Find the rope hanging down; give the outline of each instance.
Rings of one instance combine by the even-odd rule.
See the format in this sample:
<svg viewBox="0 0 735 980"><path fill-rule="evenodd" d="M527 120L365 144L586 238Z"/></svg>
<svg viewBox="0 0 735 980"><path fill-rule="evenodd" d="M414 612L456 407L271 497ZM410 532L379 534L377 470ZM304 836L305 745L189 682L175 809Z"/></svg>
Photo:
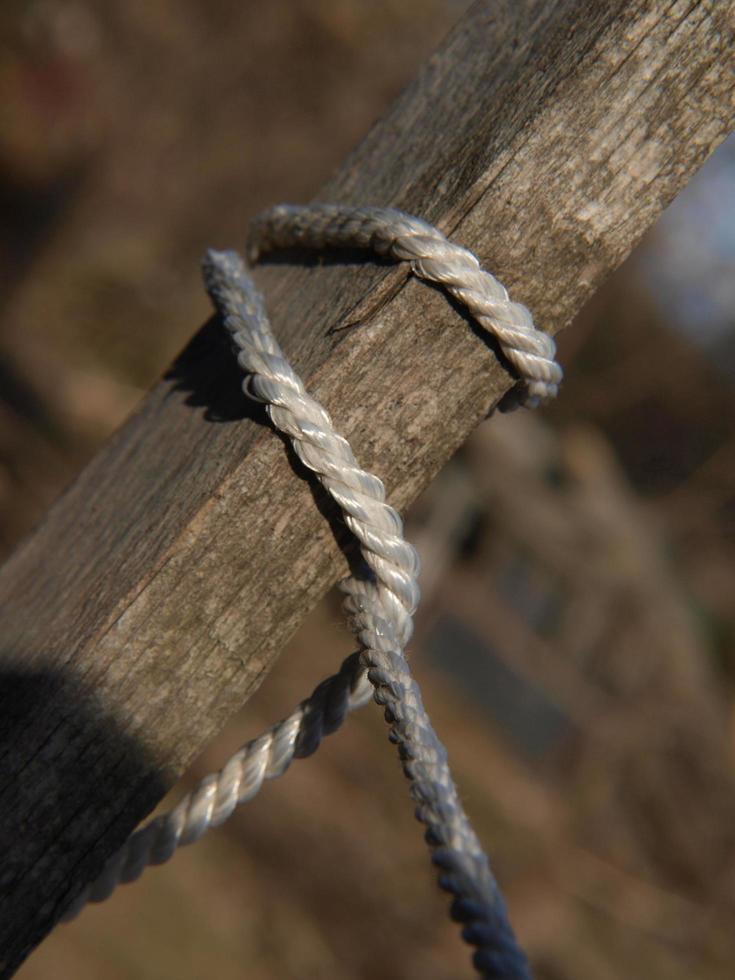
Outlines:
<svg viewBox="0 0 735 980"><path fill-rule="evenodd" d="M179 846L197 841L208 828L225 822L236 806L254 797L265 779L281 776L292 760L315 752L323 736L339 728L347 713L373 697L383 708L406 773L442 887L453 895L452 917L464 924L463 938L477 949L472 959L482 976L490 978L529 978L528 964L513 935L503 900L477 838L462 807L450 773L445 750L434 733L403 652L413 630L412 617L418 603L418 555L404 539L401 517L386 503L383 482L359 467L347 441L335 431L328 413L307 392L275 341L260 297L237 253L208 251L202 264L206 287L238 351L238 361L247 375L243 386L247 396L264 402L274 427L290 437L295 451L342 509L346 523L358 541L366 565L361 573L344 580L345 607L362 649L345 660L339 673L327 679L289 716L239 750L218 774L210 775L170 813L155 819L132 835L67 911L65 919L73 918L87 901L104 901L119 883L137 879L147 865L164 863ZM498 340L505 356L525 381L524 403L532 406L556 394L561 375L552 338L536 330L527 308L511 302L503 286L481 269L475 255L453 244L427 223L394 210L317 205L304 208L282 205L260 215L253 224L249 254L254 258L272 247L370 247L379 253L410 260L417 276L445 285Z"/></svg>

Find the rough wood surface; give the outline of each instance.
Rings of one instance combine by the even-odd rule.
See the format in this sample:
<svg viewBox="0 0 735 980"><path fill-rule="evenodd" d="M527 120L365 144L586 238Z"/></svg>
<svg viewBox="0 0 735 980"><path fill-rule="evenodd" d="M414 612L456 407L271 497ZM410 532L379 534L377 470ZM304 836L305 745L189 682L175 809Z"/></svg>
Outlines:
<svg viewBox="0 0 735 980"><path fill-rule="evenodd" d="M294 468L281 443L240 396L238 373L210 323L0 572L3 633L0 667L0 976L8 976L51 926L69 898L154 804L200 748L248 698L306 612L345 568L345 558L310 484ZM495 0L475 4L397 102L319 195L320 199L397 206L422 215L474 250L545 327L555 332L565 325L603 277L616 266L733 124L733 1L614 0L593 6L579 0ZM439 292L406 277L405 270L337 261L298 267L278 262L257 272L284 348L351 441L361 462L382 476L397 507L408 504L511 384L490 348Z"/></svg>

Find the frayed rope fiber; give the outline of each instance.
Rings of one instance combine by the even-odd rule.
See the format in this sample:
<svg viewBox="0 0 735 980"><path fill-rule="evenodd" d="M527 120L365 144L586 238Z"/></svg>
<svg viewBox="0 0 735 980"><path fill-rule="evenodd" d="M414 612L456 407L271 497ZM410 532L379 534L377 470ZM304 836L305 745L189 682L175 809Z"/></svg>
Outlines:
<svg viewBox="0 0 735 980"><path fill-rule="evenodd" d="M166 862L178 847L198 840L209 828L222 824L238 805L256 796L264 780L282 775L293 759L314 753L324 735L336 731L350 711L373 699L382 706L406 774L441 886L453 896L451 915L463 925L462 936L475 950L472 961L481 976L498 980L531 980L527 961L513 934L505 904L486 857L461 804L448 765L447 754L432 727L404 653L413 629L413 616L419 600L417 551L403 538L403 523L397 512L386 503L383 482L360 468L346 439L337 433L326 410L308 394L273 336L263 302L237 253L209 250L202 263L206 288L230 335L246 378L242 386L249 397L264 403L273 426L290 438L295 452L341 508L345 522L359 543L365 567L341 583L345 609L361 648L287 717L241 748L218 773L209 775L171 811L137 830L68 909L64 919L72 919L86 903L104 901L119 883L136 880L147 866ZM536 329L528 309L511 301L504 287L480 266L476 257L421 220L392 209L345 207L325 204L302 207L280 205L257 216L251 227L248 253L252 261L274 248L359 247L410 262L415 275L446 287L495 338L523 384L519 400L531 408L555 396L562 376L552 338Z"/></svg>

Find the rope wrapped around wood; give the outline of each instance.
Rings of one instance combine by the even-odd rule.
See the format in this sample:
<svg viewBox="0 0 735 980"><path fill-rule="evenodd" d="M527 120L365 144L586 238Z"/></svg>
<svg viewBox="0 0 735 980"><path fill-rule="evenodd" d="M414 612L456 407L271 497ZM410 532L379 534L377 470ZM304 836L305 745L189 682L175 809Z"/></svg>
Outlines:
<svg viewBox="0 0 735 980"><path fill-rule="evenodd" d="M450 773L446 752L432 727L404 654L419 599L417 553L403 537L403 523L397 512L386 503L383 482L360 468L346 439L337 433L326 410L308 394L274 338L261 298L237 253L209 250L202 263L206 287L232 339L246 377L243 386L247 395L264 403L273 426L291 439L294 450L341 508L346 523L359 542L365 568L342 582L346 611L361 646L289 716L241 748L219 773L208 776L172 810L135 832L68 909L64 919L72 919L86 903L105 900L119 883L137 880L147 865L165 863L178 847L196 841L210 827L221 825L238 805L254 797L264 781L282 775L292 760L315 752L323 736L337 729L350 711L373 698L382 706L411 788L442 887L454 896L451 913L463 926L463 938L476 949L472 960L483 978L530 978L528 963L513 934L505 904L486 857L464 811ZM252 259L275 247L364 247L411 262L415 275L442 284L496 337L505 356L524 382L521 400L531 407L556 395L561 378L553 340L536 329L527 308L511 301L503 286L481 268L476 257L421 220L394 210L320 205L301 207L281 205L257 217L252 226L248 250Z"/></svg>
<svg viewBox="0 0 735 980"><path fill-rule="evenodd" d="M467 309L479 325L495 337L505 358L518 375L523 386L517 400L526 407L534 408L556 396L563 376L561 367L555 360L556 346L552 337L536 328L530 311L524 306L511 300L505 288L491 273L482 269L476 256L467 249L450 241L437 229L423 220L394 209L368 207L352 208L331 204L295 205L281 204L262 212L251 222L247 256L252 264L271 249L295 247L321 250L328 247L335 248L369 249L380 255L410 262L412 270L417 277L442 286Z"/></svg>

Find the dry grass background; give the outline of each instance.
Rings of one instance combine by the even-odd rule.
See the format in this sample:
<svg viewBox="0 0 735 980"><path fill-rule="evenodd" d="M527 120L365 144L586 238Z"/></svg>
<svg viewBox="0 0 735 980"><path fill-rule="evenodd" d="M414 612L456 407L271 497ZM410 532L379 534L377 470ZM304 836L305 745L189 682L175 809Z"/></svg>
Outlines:
<svg viewBox="0 0 735 980"><path fill-rule="evenodd" d="M735 424L727 385L693 348L669 332L636 275L633 261L611 280L561 341L568 380L558 406L540 416L497 417L480 430L411 511L409 528L425 559L425 596L412 655L436 724L448 746L467 806L490 849L517 926L543 980L730 978L735 954L735 784L732 755L735 517ZM6 554L137 401L208 314L197 263L204 246L242 243L247 217L273 201L307 199L385 108L465 6L430 0L304 0L298 2L6 0L0 11L0 195L7 216L0 233L0 549ZM377 710L371 707L211 836L50 936L18 973L24 980L282 977L426 978L470 975L466 956L433 883L404 786ZM350 649L336 599L331 596L312 614L256 696L195 764L186 785L217 766L244 740L291 709Z"/></svg>

